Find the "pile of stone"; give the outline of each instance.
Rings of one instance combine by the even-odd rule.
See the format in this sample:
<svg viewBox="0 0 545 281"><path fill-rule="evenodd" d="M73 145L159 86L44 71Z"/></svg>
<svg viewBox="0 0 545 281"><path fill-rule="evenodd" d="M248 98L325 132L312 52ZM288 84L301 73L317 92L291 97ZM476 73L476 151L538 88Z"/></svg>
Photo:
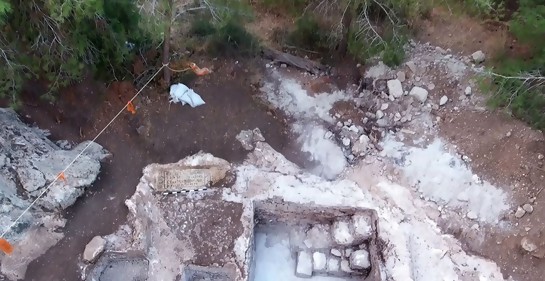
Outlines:
<svg viewBox="0 0 545 281"><path fill-rule="evenodd" d="M368 244L372 234L371 218L364 214L358 214L351 216L338 218L331 224L316 224L312 225L303 233L292 233L290 240L291 245L296 251L297 260L295 272L297 277L304 277L308 278L316 275L327 276L347 277L354 276L365 276L369 273L371 266Z"/></svg>

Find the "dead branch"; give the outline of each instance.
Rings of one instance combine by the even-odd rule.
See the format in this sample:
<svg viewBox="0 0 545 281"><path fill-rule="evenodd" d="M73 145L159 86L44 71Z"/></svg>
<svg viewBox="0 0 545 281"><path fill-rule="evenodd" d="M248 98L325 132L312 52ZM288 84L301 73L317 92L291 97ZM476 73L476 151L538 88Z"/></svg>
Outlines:
<svg viewBox="0 0 545 281"><path fill-rule="evenodd" d="M311 60L303 58L268 48L263 49L263 56L268 59L272 60L276 62L284 63L306 71L316 75L321 73L327 70L325 66Z"/></svg>

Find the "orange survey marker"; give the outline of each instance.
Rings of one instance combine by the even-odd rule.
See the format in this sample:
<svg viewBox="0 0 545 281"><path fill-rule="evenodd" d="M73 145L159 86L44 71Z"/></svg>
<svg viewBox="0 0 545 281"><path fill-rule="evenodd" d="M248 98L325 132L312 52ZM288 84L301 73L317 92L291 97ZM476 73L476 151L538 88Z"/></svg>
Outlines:
<svg viewBox="0 0 545 281"><path fill-rule="evenodd" d="M130 113L135 114L136 114L136 110L134 105L130 100L127 105L127 109Z"/></svg>
<svg viewBox="0 0 545 281"><path fill-rule="evenodd" d="M65 172L60 172L58 175L58 179L63 181L67 181L66 180L64 173Z"/></svg>
<svg viewBox="0 0 545 281"><path fill-rule="evenodd" d="M13 246L6 240L2 238L0 238L0 250L6 254L10 255L13 251Z"/></svg>
<svg viewBox="0 0 545 281"><path fill-rule="evenodd" d="M203 76L211 73L211 70L207 68L200 68L194 63L189 63L189 66L192 70L197 76Z"/></svg>

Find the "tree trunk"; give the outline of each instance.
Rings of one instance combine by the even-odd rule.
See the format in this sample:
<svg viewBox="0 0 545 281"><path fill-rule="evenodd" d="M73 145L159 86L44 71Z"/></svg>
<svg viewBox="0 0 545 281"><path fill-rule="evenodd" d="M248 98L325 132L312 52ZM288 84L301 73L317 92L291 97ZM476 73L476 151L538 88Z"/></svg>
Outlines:
<svg viewBox="0 0 545 281"><path fill-rule="evenodd" d="M350 28L352 21L352 13L351 8L349 3L343 15L342 22L343 28L342 32L343 32L341 41L340 41L338 50L341 57L343 57L346 55L348 47L348 43Z"/></svg>
<svg viewBox="0 0 545 281"><path fill-rule="evenodd" d="M165 28L164 34L163 49L163 56L162 61L163 65L169 64L170 58L170 39L172 20L173 4L173 0L168 0L167 15L166 23ZM170 84L171 72L169 68L165 67L164 70L164 83L167 88Z"/></svg>

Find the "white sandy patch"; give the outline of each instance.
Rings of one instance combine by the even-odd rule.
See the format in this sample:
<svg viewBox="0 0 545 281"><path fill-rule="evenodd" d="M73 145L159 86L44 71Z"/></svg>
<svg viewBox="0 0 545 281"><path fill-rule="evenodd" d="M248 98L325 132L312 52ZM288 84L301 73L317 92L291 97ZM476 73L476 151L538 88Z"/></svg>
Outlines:
<svg viewBox="0 0 545 281"><path fill-rule="evenodd" d="M291 251L287 231L283 233L279 232L273 233L261 232L257 231L255 238L255 243L256 251L255 255L256 261L254 272L255 276L253 281L296 281L300 280L321 281L341 281L348 280L344 278L321 276L314 276L310 278L300 278L295 276L295 272L296 262L294 256Z"/></svg>
<svg viewBox="0 0 545 281"><path fill-rule="evenodd" d="M351 99L344 91L335 91L331 93L322 93L310 96L307 91L303 88L299 82L293 79L283 77L278 73L273 70L272 77L275 82L266 82L261 89L267 101L277 108L281 109L287 114L299 120L308 120L325 121L329 123L334 122L329 113L335 103L339 101Z"/></svg>
<svg viewBox="0 0 545 281"><path fill-rule="evenodd" d="M311 168L311 172L327 179L334 179L343 171L347 164L345 157L341 149L336 145L334 141L324 137L327 131L320 124L331 124L333 119L329 112L333 107L336 102L351 99L344 91L335 91L331 93L322 93L311 96L307 92L298 81L293 79L284 77L276 71L274 69L271 74L271 81L264 84L262 91L265 99L275 107L283 111L297 120L292 126L292 130L299 136L297 140L302 150L310 155L310 160L317 164Z"/></svg>
<svg viewBox="0 0 545 281"><path fill-rule="evenodd" d="M385 261L383 270L385 280L408 281L466 280L504 280L499 267L493 262L464 252L459 241L448 235L443 234L437 225L426 213L423 200L413 196L408 188L383 181L376 185L371 186L365 166L354 167L347 176L350 180L325 181L320 178L294 169L288 174L275 172L269 167L279 167L287 160L266 144L260 143L247 162L237 168L237 179L233 189L237 191L252 190L251 194L243 192L239 194L225 191L222 198L229 201L258 200L277 198L290 202L326 206L339 206L375 209L379 215L379 237L389 246L382 250Z"/></svg>
<svg viewBox="0 0 545 281"><path fill-rule="evenodd" d="M311 169L312 173L322 176L327 179L334 179L343 171L347 164L347 162L342 150L334 141L325 137L327 131L322 126L314 124L308 124L304 125L300 124L293 124L293 130L299 134L298 141L301 145L301 150L308 153L310 156L310 160L314 161L317 165Z"/></svg>
<svg viewBox="0 0 545 281"><path fill-rule="evenodd" d="M508 196L500 189L485 181L480 180L476 174L475 176L458 155L450 153L445 149L445 145L440 139L436 139L425 148L409 147L389 136L382 143L384 149L381 155L393 158L395 163L402 169L406 181L420 192L423 197L439 204L463 210L465 215L470 213L469 217L476 215L481 222L495 223L504 212L509 209Z"/></svg>

